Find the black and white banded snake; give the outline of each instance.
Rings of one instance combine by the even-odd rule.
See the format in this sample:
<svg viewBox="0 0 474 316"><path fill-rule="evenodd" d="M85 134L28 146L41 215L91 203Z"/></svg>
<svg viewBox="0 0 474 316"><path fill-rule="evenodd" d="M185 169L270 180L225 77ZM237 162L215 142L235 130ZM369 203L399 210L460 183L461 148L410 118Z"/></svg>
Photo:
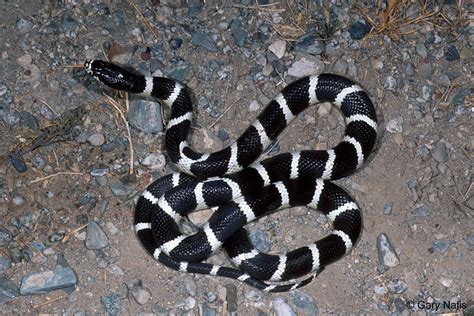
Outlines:
<svg viewBox="0 0 474 316"><path fill-rule="evenodd" d="M350 251L361 233L362 221L359 207L345 191L329 181L349 176L366 161L374 146L377 135L377 119L374 107L366 92L351 80L335 74L323 74L301 78L287 85L277 97L268 104L254 122L233 144L217 152L209 154L197 153L189 147L186 139L191 126L193 108L189 91L184 85L171 79L137 75L111 63L97 60L87 60L84 65L86 71L101 82L114 89L152 96L161 100L172 109L165 137L165 144L169 158L182 172L164 176L150 184L138 200L135 211L134 228L143 247L158 261L175 270L233 278L265 291L276 292L288 291L308 284L329 264L341 258ZM305 205L326 214L334 226L331 234L315 242L282 255L264 254L255 249L242 226L271 212L298 205ZM280 154L255 163L258 158L296 116L307 107L320 102L331 102L340 109L345 118L346 128L342 141L331 150L309 150ZM177 225L185 216L196 209L210 208L220 206L198 232L189 236L183 235ZM222 247L237 267L222 267L203 262Z"/></svg>

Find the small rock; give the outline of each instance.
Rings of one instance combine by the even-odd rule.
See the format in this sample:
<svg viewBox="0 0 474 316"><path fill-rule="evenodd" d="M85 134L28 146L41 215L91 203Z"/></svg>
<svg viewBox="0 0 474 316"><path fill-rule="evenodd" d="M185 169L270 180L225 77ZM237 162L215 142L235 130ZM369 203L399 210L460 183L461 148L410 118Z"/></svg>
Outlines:
<svg viewBox="0 0 474 316"><path fill-rule="evenodd" d="M397 294L401 294L405 292L406 291L408 287L406 283L402 280L398 280L394 281L390 281L387 286L389 290L393 293Z"/></svg>
<svg viewBox="0 0 474 316"><path fill-rule="evenodd" d="M98 147L105 143L105 136L102 134L91 134L87 139L88 142L93 146Z"/></svg>
<svg viewBox="0 0 474 316"><path fill-rule="evenodd" d="M416 46L416 51L423 59L427 57L428 56L428 52L426 46L422 43L418 43Z"/></svg>
<svg viewBox="0 0 474 316"><path fill-rule="evenodd" d="M280 59L285 55L287 46L286 41L282 40L278 40L274 42L267 48L279 59Z"/></svg>
<svg viewBox="0 0 474 316"><path fill-rule="evenodd" d="M299 290L296 290L291 292L291 296L293 304L299 309L303 310L305 316L306 315L315 315L319 312L313 298Z"/></svg>
<svg viewBox="0 0 474 316"><path fill-rule="evenodd" d="M124 184L121 182L113 182L109 186L113 194L118 197L126 197L133 193L134 192L134 188L132 186L128 186Z"/></svg>
<svg viewBox="0 0 474 316"><path fill-rule="evenodd" d="M102 304L105 308L108 314L112 316L118 316L122 309L122 303L119 294L113 294L105 296L101 296L101 302Z"/></svg>
<svg viewBox="0 0 474 316"><path fill-rule="evenodd" d="M448 279L443 277L443 278L440 279L440 282L444 287L449 288L452 286L453 282L453 280L452 279Z"/></svg>
<svg viewBox="0 0 474 316"><path fill-rule="evenodd" d="M296 316L296 314L290 306L281 298L274 298L272 301L272 308L276 316Z"/></svg>
<svg viewBox="0 0 474 316"><path fill-rule="evenodd" d="M322 53L325 48L325 46L318 35L314 33L309 33L299 38L294 44L294 49L295 51L312 55L318 55Z"/></svg>
<svg viewBox="0 0 474 316"><path fill-rule="evenodd" d="M13 239L12 235L5 227L1 226L0 227L0 246L3 246L11 242Z"/></svg>
<svg viewBox="0 0 474 316"><path fill-rule="evenodd" d="M387 202L389 203L385 203L383 210L383 214L386 215L390 215L392 213L393 203L391 202Z"/></svg>
<svg viewBox="0 0 474 316"><path fill-rule="evenodd" d="M9 280L2 277L1 279L0 277L0 305L13 300L17 297L19 296L19 292L17 286L14 284Z"/></svg>
<svg viewBox="0 0 474 316"><path fill-rule="evenodd" d="M384 271L388 268L394 267L398 265L400 261L396 252L387 235L381 233L377 239L377 243L378 257L380 265L382 271Z"/></svg>
<svg viewBox="0 0 474 316"><path fill-rule="evenodd" d="M166 159L164 155L162 154L157 154L153 153L144 158L141 164L148 167L150 168L148 169L155 170L160 170L164 169L166 163Z"/></svg>
<svg viewBox="0 0 474 316"><path fill-rule="evenodd" d="M204 209L189 213L188 217L192 224L193 224L198 227L201 227L206 223L213 213L212 209Z"/></svg>
<svg viewBox="0 0 474 316"><path fill-rule="evenodd" d="M125 271L118 265L114 263L110 263L112 264L107 265L107 271L108 271L114 275L119 276L121 276L120 277L125 275ZM104 264L107 264L107 262L104 262Z"/></svg>
<svg viewBox="0 0 474 316"><path fill-rule="evenodd" d="M138 304L143 305L147 303L151 297L151 292L146 288L139 284L135 284L131 290L130 292L132 296Z"/></svg>
<svg viewBox="0 0 474 316"><path fill-rule="evenodd" d="M262 229L258 228L254 229L249 232L249 238L251 241L255 248L262 252L269 252L271 249L271 243L269 242L265 233Z"/></svg>
<svg viewBox="0 0 474 316"><path fill-rule="evenodd" d="M147 100L135 99L130 102L130 108L128 114L128 118L130 125L138 130L143 132L149 134L159 133L163 131L163 127L160 104L156 102Z"/></svg>
<svg viewBox="0 0 474 316"><path fill-rule="evenodd" d="M453 61L458 60L460 59L460 55L456 47L457 46L452 45L450 46L448 46L445 52L445 59L448 61Z"/></svg>
<svg viewBox="0 0 474 316"><path fill-rule="evenodd" d="M422 89L422 98L425 100L430 102L433 101L433 97L435 92L435 88L432 86L423 86Z"/></svg>
<svg viewBox="0 0 474 316"><path fill-rule="evenodd" d="M187 276L184 283L185 287L187 293L192 296L196 296L197 292L197 287L196 283L192 277L191 276Z"/></svg>
<svg viewBox="0 0 474 316"><path fill-rule="evenodd" d="M402 117L398 117L396 118L391 120L386 123L386 130L390 133L401 133L403 132L403 128L402 123L403 123L403 119Z"/></svg>
<svg viewBox="0 0 474 316"><path fill-rule="evenodd" d="M69 267L64 267L58 264L54 269L36 273L32 273L24 277L21 282L20 293L23 295L35 294L44 293L58 289L76 286L77 282L77 277L74 271Z"/></svg>
<svg viewBox="0 0 474 316"><path fill-rule="evenodd" d="M196 303L196 299L195 299L192 297L187 297L185 301L185 302L184 306L185 310L191 310L195 307Z"/></svg>
<svg viewBox="0 0 474 316"><path fill-rule="evenodd" d="M445 240L435 240L434 242L433 240L432 246L434 250L440 253L444 253L448 250L452 243L451 241Z"/></svg>
<svg viewBox="0 0 474 316"><path fill-rule="evenodd" d="M415 212L415 216L418 217L426 217L428 215L429 211L429 207L427 205L423 204L422 205L416 208Z"/></svg>
<svg viewBox="0 0 474 316"><path fill-rule="evenodd" d="M394 91L396 89L397 85L397 79L392 76L387 76L385 82L384 86L387 90Z"/></svg>
<svg viewBox="0 0 474 316"><path fill-rule="evenodd" d="M235 42L239 47L243 47L248 36L248 32L242 27L242 22L238 19L233 19L230 24L230 26L231 32Z"/></svg>
<svg viewBox="0 0 474 316"><path fill-rule="evenodd" d="M447 161L448 160L448 156L446 144L444 142L440 141L438 141L432 151L432 158L438 162L443 163Z"/></svg>
<svg viewBox="0 0 474 316"><path fill-rule="evenodd" d="M291 66L288 70L288 75L296 78L311 75L317 74L321 73L324 69L324 62L320 59L314 56L308 55L304 55L297 59Z"/></svg>
<svg viewBox="0 0 474 316"><path fill-rule="evenodd" d="M357 21L350 26L348 30L353 40L358 40L362 39L365 35L371 31L372 27L369 25L363 22L359 21Z"/></svg>
<svg viewBox="0 0 474 316"><path fill-rule="evenodd" d="M260 109L260 105L258 101L257 100L253 100L250 104L248 108L249 112L254 112L259 110Z"/></svg>
<svg viewBox="0 0 474 316"><path fill-rule="evenodd" d="M191 42L193 45L198 46L210 52L217 52L218 50L216 45L212 38L208 34L201 31L198 31L192 35Z"/></svg>
<svg viewBox="0 0 474 316"><path fill-rule="evenodd" d="M227 306L227 311L231 313L237 311L237 306L238 308L237 301L237 289L235 285L233 284L226 284L225 289L226 287L227 292L226 296Z"/></svg>
<svg viewBox="0 0 474 316"><path fill-rule="evenodd" d="M174 38L169 41L170 47L172 50L176 50L180 48L182 46L183 40L180 38Z"/></svg>
<svg viewBox="0 0 474 316"><path fill-rule="evenodd" d="M25 34L32 30L33 25L32 22L22 18L21 18L16 22L16 26L18 30L21 34Z"/></svg>
<svg viewBox="0 0 474 316"><path fill-rule="evenodd" d="M209 307L205 304L199 304L199 315L202 316L216 316L217 314L215 310Z"/></svg>
<svg viewBox="0 0 474 316"><path fill-rule="evenodd" d="M385 295L387 292L386 288L384 286L380 285L375 285L374 288L374 293L378 295Z"/></svg>
<svg viewBox="0 0 474 316"><path fill-rule="evenodd" d="M92 250L96 250L101 249L107 247L109 243L108 239L106 235L97 222L93 221L90 221L87 227L87 233L85 243L86 248Z"/></svg>

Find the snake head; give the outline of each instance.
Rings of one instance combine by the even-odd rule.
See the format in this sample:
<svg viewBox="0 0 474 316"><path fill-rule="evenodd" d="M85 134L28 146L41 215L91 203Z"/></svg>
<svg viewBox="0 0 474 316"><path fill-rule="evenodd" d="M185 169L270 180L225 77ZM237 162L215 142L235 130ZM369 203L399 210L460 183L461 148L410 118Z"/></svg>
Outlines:
<svg viewBox="0 0 474 316"><path fill-rule="evenodd" d="M84 68L86 72L101 82L114 89L127 91L134 93L139 93L143 91L144 87L144 81L141 77L134 74L118 66L111 63L100 60L86 60L84 64Z"/></svg>

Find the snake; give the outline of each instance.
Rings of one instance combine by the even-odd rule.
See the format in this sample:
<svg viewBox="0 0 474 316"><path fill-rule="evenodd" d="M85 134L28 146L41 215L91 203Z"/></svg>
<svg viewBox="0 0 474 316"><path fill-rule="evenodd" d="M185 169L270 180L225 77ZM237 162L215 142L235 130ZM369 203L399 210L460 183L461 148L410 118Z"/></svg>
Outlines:
<svg viewBox="0 0 474 316"><path fill-rule="evenodd" d="M361 86L341 75L326 73L300 78L288 84L273 100L269 102L251 125L232 143L224 149L211 153L199 153L190 147L187 137L192 126L193 104L190 89L178 81L163 77L144 76L111 63L99 60L87 60L84 64L85 71L110 88L153 97L164 103L171 111L164 141L169 159L178 167L179 171L164 176L151 183L138 198L135 209L134 230L143 248L159 262L176 271L231 278L267 292L285 292L307 285L329 265L350 252L359 239L362 229L362 219L360 207L349 194L331 181L347 177L363 166L371 154L377 138L377 115L371 99ZM294 206L305 206L325 214L332 225L332 231L323 238L283 254L271 254L260 252L251 241L245 225L271 213ZM258 159L297 115L310 106L328 101L339 109L344 117L346 125L343 139L334 147L327 150L304 150L279 154L262 160ZM206 208L216 209L211 217L192 234L184 234L179 227L191 212ZM217 265L207 262L208 258L218 253L223 248L232 262L231 266Z"/></svg>

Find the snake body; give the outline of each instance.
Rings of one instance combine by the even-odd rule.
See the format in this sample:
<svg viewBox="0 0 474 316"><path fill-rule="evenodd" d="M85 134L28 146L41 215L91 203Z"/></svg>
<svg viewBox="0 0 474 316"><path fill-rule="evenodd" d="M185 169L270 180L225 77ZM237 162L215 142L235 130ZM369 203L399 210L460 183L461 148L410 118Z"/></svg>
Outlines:
<svg viewBox="0 0 474 316"><path fill-rule="evenodd" d="M344 190L329 181L346 177L362 166L373 149L377 135L377 119L374 107L366 92L351 80L335 74L323 74L301 78L287 85L277 97L268 104L257 118L234 143L218 152L202 154L191 149L186 140L191 124L193 108L189 91L184 85L171 79L136 75L116 65L102 61L85 61L85 70L101 82L114 89L143 94L158 98L172 109L165 137L165 143L169 157L183 172L167 175L150 184L139 198L135 210L134 227L139 240L150 255L160 262L174 270L233 278L265 291L276 292L288 291L307 284L329 264L341 258L352 249L360 235L362 223L359 206ZM285 254L271 255L259 252L249 240L244 225L272 212L297 205L304 205L326 214L334 226L331 235ZM255 163L263 152L298 114L309 106L320 102L331 102L340 109L345 118L346 128L342 141L331 150L309 150L280 154ZM180 232L178 225L192 210L219 207L208 221L195 234L187 236ZM218 266L203 262L218 251L222 246L237 267Z"/></svg>

